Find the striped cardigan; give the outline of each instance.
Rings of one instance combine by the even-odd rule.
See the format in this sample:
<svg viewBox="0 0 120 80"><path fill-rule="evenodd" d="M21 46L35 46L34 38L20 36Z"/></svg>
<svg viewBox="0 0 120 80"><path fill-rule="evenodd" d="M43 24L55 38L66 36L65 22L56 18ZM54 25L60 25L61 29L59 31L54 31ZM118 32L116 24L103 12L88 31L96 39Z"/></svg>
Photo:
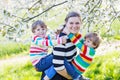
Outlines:
<svg viewBox="0 0 120 80"><path fill-rule="evenodd" d="M85 72L85 71L87 68L91 63L95 54L95 50L92 48L85 45L81 42L83 40L81 34L77 34L75 35L71 33L68 35L68 36L73 43L80 49L81 53L78 54L72 61L72 63L76 71L81 74L84 72Z"/></svg>
<svg viewBox="0 0 120 80"><path fill-rule="evenodd" d="M66 36L67 40L66 44L62 45L64 44L61 44L54 46L53 51L53 63L55 70L63 70L65 68L64 63L64 61L65 57L67 61L70 62L71 62L71 61L75 56L77 54L77 50L75 45L69 40L71 39L68 39L67 35L64 33L60 33L60 38L62 36Z"/></svg>
<svg viewBox="0 0 120 80"><path fill-rule="evenodd" d="M56 38L57 37L53 38L52 36L52 40L50 36L45 37L47 38L42 38L37 36L33 36L31 43L30 52L29 54L30 56L31 61L34 66L42 59L40 58L43 58L47 55L48 51L48 47L51 46L55 45L60 44L62 43L62 39L58 37Z"/></svg>

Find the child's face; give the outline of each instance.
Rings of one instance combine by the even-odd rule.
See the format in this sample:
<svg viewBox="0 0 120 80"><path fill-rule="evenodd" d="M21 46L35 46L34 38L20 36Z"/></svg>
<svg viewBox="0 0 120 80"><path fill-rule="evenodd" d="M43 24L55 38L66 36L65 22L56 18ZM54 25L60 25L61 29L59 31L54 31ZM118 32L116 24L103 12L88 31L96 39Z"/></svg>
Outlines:
<svg viewBox="0 0 120 80"><path fill-rule="evenodd" d="M46 28L42 28L41 26L37 26L37 28L33 31L35 31L34 34L42 38L44 38L46 34L47 30Z"/></svg>
<svg viewBox="0 0 120 80"><path fill-rule="evenodd" d="M84 44L90 47L95 48L97 46L93 45L93 44L92 40L90 38L86 38L84 42Z"/></svg>

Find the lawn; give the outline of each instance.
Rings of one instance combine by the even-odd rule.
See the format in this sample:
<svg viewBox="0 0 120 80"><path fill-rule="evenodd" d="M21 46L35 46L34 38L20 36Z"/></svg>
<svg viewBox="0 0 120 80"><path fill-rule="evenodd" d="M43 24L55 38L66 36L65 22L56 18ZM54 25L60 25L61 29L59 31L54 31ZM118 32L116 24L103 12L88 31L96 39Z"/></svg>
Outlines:
<svg viewBox="0 0 120 80"><path fill-rule="evenodd" d="M23 64L16 63L14 64L13 62L13 65L6 65L8 64L4 65L4 67L0 68L0 80L39 80L40 79L40 75L41 73L40 72L36 72L29 61L26 63L21 63Z"/></svg>
<svg viewBox="0 0 120 80"><path fill-rule="evenodd" d="M96 56L93 62L90 67L89 67L84 75L85 75L91 78L91 80L120 80L120 56L119 51L111 51L113 52L109 52L104 55L102 55Z"/></svg>
<svg viewBox="0 0 120 80"><path fill-rule="evenodd" d="M84 76L91 78L91 80L120 80L120 62L119 64L120 60L120 56L119 51L111 51L113 52L109 52L104 55L97 55L94 60L90 67L87 70L84 74ZM2 66L0 69L0 80L39 80L40 78L41 73L40 72L36 72L35 70L32 66L29 60L26 62L23 61L23 63L14 63L10 65L9 64L5 64L3 68Z"/></svg>
<svg viewBox="0 0 120 80"><path fill-rule="evenodd" d="M3 58L8 58L12 56L15 56L19 54L22 55L21 53L25 53L28 52L29 48L30 45L28 44L24 44L19 42L19 43L11 41L5 40L5 42L3 41L0 42L0 59Z"/></svg>

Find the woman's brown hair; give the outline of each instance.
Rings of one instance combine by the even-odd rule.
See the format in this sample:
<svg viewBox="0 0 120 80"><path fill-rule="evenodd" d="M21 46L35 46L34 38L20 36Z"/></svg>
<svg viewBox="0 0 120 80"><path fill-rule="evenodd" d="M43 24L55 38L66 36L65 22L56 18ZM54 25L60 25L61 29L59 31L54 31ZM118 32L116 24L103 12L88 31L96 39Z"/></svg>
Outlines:
<svg viewBox="0 0 120 80"><path fill-rule="evenodd" d="M79 17L81 24L82 22L82 21L79 13L72 11L73 12L69 12L66 17L65 20L65 22L68 22L68 19L72 17ZM62 32L65 26L65 24L61 26L60 27L62 28L58 28L55 33L60 34L58 33Z"/></svg>

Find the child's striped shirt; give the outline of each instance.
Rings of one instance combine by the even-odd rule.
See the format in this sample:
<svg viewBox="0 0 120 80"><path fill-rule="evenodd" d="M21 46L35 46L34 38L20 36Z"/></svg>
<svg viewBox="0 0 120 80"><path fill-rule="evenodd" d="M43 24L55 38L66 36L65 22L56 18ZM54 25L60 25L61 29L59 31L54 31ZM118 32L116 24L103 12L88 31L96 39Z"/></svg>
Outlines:
<svg viewBox="0 0 120 80"><path fill-rule="evenodd" d="M81 50L81 53L76 56L72 61L72 63L74 67L77 71L78 73L82 74L84 71L85 73L85 71L87 68L91 63L95 54L95 50L94 49L83 44L84 43L80 41L83 41L81 34L73 35L75 34L70 33L68 36L73 43Z"/></svg>
<svg viewBox="0 0 120 80"><path fill-rule="evenodd" d="M45 37L47 38L42 38L37 36L33 36L31 43L30 51L29 55L30 53L30 58L32 62L33 65L35 66L41 59L42 58L43 58L47 55L48 51L48 46L53 46L59 44L63 43L62 42L62 39L59 37L55 38L51 38L50 36Z"/></svg>

